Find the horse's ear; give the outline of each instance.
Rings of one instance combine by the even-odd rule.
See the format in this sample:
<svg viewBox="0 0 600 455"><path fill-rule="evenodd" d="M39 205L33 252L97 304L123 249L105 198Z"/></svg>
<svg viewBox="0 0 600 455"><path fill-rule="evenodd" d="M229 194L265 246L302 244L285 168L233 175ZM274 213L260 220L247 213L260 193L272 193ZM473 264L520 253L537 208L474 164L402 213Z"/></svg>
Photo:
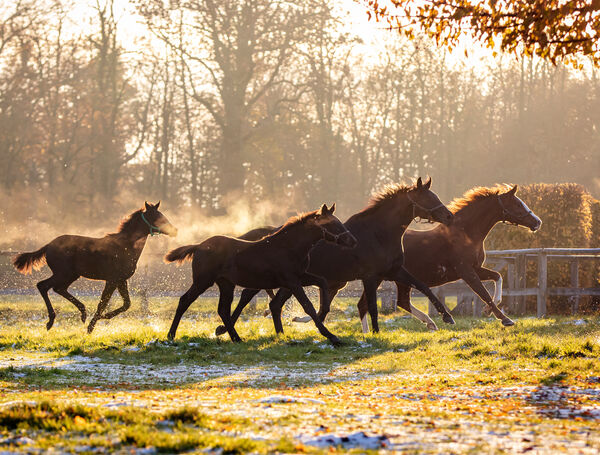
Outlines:
<svg viewBox="0 0 600 455"><path fill-rule="evenodd" d="M417 189L421 189L423 185L422 184L422 180L420 176L417 180L417 184L416 185Z"/></svg>
<svg viewBox="0 0 600 455"><path fill-rule="evenodd" d="M155 204L154 208L158 210L161 201L160 200Z"/></svg>
<svg viewBox="0 0 600 455"><path fill-rule="evenodd" d="M335 210L336 206L335 201L330 208L329 211L330 214L333 214Z"/></svg>
<svg viewBox="0 0 600 455"><path fill-rule="evenodd" d="M147 211L150 210L151 206L146 200L145 202L145 208Z"/></svg>
<svg viewBox="0 0 600 455"><path fill-rule="evenodd" d="M326 211L328 210L326 204L324 203L317 212L317 216L320 216L328 212Z"/></svg>
<svg viewBox="0 0 600 455"><path fill-rule="evenodd" d="M430 189L432 181L431 177L430 176L424 185L425 189Z"/></svg>
<svg viewBox="0 0 600 455"><path fill-rule="evenodd" d="M511 189L505 194L509 194L512 195L516 194L516 193L518 189L518 185L515 184L512 189Z"/></svg>

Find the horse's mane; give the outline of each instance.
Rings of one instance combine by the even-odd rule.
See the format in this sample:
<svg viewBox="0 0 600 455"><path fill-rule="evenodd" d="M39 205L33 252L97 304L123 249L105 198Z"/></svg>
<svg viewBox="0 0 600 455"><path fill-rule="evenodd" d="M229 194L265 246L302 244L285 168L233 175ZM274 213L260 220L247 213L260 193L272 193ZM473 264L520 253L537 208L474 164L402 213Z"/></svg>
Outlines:
<svg viewBox="0 0 600 455"><path fill-rule="evenodd" d="M137 215L143 211L143 209L139 209L131 214L120 223L117 233L121 233L129 229L136 221L136 215Z"/></svg>
<svg viewBox="0 0 600 455"><path fill-rule="evenodd" d="M501 194L511 189L511 185L507 184L497 184L492 187L475 187L465 192L462 197L458 197L451 201L447 206L452 213L455 214L462 209L477 201L487 198L487 197Z"/></svg>
<svg viewBox="0 0 600 455"><path fill-rule="evenodd" d="M298 215L290 217L283 226L282 226L276 231L263 237L261 240L269 237L274 236L287 230L294 226L296 226L304 223L315 216L318 210L308 212L300 213Z"/></svg>
<svg viewBox="0 0 600 455"><path fill-rule="evenodd" d="M360 213L364 213L372 211L380 207L390 200L394 199L395 196L402 193L406 193L416 188L414 185L396 184L388 184L381 190L373 194L368 204Z"/></svg>

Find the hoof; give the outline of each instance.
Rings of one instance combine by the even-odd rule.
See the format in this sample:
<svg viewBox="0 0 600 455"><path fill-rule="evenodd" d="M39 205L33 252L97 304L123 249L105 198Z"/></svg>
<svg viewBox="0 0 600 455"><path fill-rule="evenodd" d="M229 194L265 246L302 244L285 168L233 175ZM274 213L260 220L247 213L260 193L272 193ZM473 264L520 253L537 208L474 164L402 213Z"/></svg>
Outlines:
<svg viewBox="0 0 600 455"><path fill-rule="evenodd" d="M87 318L87 316L85 312L81 313L81 319L82 323L85 323Z"/></svg>
<svg viewBox="0 0 600 455"><path fill-rule="evenodd" d="M173 333L169 332L167 336L167 338L169 341L173 341L175 337L175 333Z"/></svg>
<svg viewBox="0 0 600 455"><path fill-rule="evenodd" d="M443 314L442 318L445 323L453 325L455 324L455 322L452 316L448 313L444 314Z"/></svg>
<svg viewBox="0 0 600 455"><path fill-rule="evenodd" d="M434 323L430 323L432 324L427 324L427 328L431 331L437 331L438 329L437 325Z"/></svg>
<svg viewBox="0 0 600 455"><path fill-rule="evenodd" d="M329 340L332 344L335 347L339 347L343 346L343 344L341 340L335 336L332 336Z"/></svg>
<svg viewBox="0 0 600 455"><path fill-rule="evenodd" d="M515 324L516 323L509 318L504 318L506 319L502 319L502 325L506 327L514 326Z"/></svg>
<svg viewBox="0 0 600 455"><path fill-rule="evenodd" d="M219 325L215 330L215 335L218 336L225 334L227 331L224 325Z"/></svg>
<svg viewBox="0 0 600 455"><path fill-rule="evenodd" d="M52 327L54 323L54 318L53 318L47 322L46 326L47 330L50 330Z"/></svg>
<svg viewBox="0 0 600 455"><path fill-rule="evenodd" d="M91 334L95 326L95 324L90 324L87 329L88 334Z"/></svg>
<svg viewBox="0 0 600 455"><path fill-rule="evenodd" d="M293 322L306 323L310 322L312 320L310 316L306 316L302 317L294 317L292 320Z"/></svg>

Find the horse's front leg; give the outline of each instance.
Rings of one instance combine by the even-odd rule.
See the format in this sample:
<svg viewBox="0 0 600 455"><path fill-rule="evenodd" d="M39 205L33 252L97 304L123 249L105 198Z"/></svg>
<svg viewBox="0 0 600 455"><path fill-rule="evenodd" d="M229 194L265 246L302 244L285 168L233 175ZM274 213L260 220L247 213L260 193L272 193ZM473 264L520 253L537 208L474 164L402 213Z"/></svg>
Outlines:
<svg viewBox="0 0 600 455"><path fill-rule="evenodd" d="M311 285L315 285L319 287L320 295L320 305L318 313L319 318L323 323L330 310L331 302L341 287L337 283L333 286L330 286L326 279L320 276L308 273L305 274L301 281L305 284L309 281ZM308 316L296 317L292 321L306 323L312 319Z"/></svg>
<svg viewBox="0 0 600 455"><path fill-rule="evenodd" d="M111 282L107 281L95 314L89 324L87 329L88 333L92 332L98 320L101 319L103 311L105 310L111 297L115 290L117 286L117 282Z"/></svg>
<svg viewBox="0 0 600 455"><path fill-rule="evenodd" d="M326 328L323 323L319 318L314 307L311 302L306 295L301 285L295 285L290 288L290 290L302 306L304 310L313 320L316 326L320 333L324 336L335 346L341 346L341 341Z"/></svg>
<svg viewBox="0 0 600 455"><path fill-rule="evenodd" d="M260 289L249 289L245 288L242 292L238 303L231 317L232 323L234 326L237 321L243 310L250 302L254 296L260 292ZM219 336L223 334L228 331L224 325L219 325L215 330L215 335Z"/></svg>
<svg viewBox="0 0 600 455"><path fill-rule="evenodd" d="M472 289L490 308L495 317L500 320L504 326L513 326L514 322L499 309L483 284L476 271L473 267L464 264L460 264L454 268L458 274Z"/></svg>
<svg viewBox="0 0 600 455"><path fill-rule="evenodd" d="M451 314L441 301L436 297L428 286L415 277L402 266L395 271L394 281L398 281L414 287L426 296L427 296L436 309L442 316L443 322L450 324L456 324Z"/></svg>

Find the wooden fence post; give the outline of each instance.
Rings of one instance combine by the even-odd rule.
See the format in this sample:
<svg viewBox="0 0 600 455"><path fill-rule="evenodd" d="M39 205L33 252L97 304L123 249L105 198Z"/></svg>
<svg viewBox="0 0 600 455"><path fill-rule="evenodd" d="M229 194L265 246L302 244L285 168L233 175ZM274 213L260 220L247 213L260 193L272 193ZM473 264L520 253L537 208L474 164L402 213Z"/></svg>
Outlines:
<svg viewBox="0 0 600 455"><path fill-rule="evenodd" d="M538 256L538 283L537 306L537 317L540 318L545 316L547 311L547 306L546 308L547 300L547 252L541 251Z"/></svg>
<svg viewBox="0 0 600 455"><path fill-rule="evenodd" d="M517 281L516 274L516 266L515 262L509 261L507 264L507 290L515 289ZM507 303L505 306L509 310L509 314L517 314L517 298L510 296L511 297L506 297Z"/></svg>
<svg viewBox="0 0 600 455"><path fill-rule="evenodd" d="M570 263L570 279L572 288L579 288L579 262L577 258L573 258ZM580 297L579 295L575 295L571 297L572 301L571 310L573 314L578 314L579 311Z"/></svg>
<svg viewBox="0 0 600 455"><path fill-rule="evenodd" d="M516 282L515 289L526 289L527 277L526 275L527 271L527 259L526 255L522 254L518 254L516 257ZM527 310L527 306L526 304L527 300L527 296L519 296L515 298L517 309L517 314L522 315L526 314Z"/></svg>

